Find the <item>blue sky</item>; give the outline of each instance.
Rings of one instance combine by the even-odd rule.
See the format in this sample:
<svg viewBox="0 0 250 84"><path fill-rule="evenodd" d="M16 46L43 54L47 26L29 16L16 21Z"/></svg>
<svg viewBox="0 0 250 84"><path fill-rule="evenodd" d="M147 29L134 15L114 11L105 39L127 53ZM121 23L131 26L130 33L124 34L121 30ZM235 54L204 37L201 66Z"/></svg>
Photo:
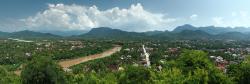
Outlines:
<svg viewBox="0 0 250 84"><path fill-rule="evenodd" d="M88 30L94 27L100 27L104 26L130 31L139 31L162 30L171 30L180 25L187 24L191 24L197 26L211 26L209 25L228 27L226 26L234 27L239 26L250 27L250 14L249 16L250 9L249 0L35 0L0 0L0 31L9 31L9 32L22 30L51 31L87 30Z"/></svg>

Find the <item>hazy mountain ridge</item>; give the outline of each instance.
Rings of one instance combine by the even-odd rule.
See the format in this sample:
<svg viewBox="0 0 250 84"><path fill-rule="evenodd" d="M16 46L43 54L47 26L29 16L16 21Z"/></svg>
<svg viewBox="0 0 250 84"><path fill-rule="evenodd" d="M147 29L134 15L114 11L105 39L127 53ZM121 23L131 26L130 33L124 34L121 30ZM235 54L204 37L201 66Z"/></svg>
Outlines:
<svg viewBox="0 0 250 84"><path fill-rule="evenodd" d="M195 27L191 25L187 24L184 25L180 26L179 26L175 28L172 32L179 32L185 30L199 30L204 31L210 34L215 34L213 35L224 33L231 32L235 32L248 33L250 32L250 28L240 27L234 27L236 28L228 27L217 27L213 26L199 27Z"/></svg>
<svg viewBox="0 0 250 84"><path fill-rule="evenodd" d="M72 30L70 31L39 31L37 32L45 33L49 33L60 36L66 37L70 36L79 35L89 32L89 30L85 31L86 30Z"/></svg>
<svg viewBox="0 0 250 84"><path fill-rule="evenodd" d="M195 27L191 25L186 24L181 26L176 27L173 31L158 31L138 32L131 32L125 31L118 29L114 29L107 27L103 27L95 28L91 29L88 33L83 32L83 33L79 35L69 36L61 36L50 33L44 33L31 31L27 30L16 32L9 33L5 32L0 32L0 38L71 38L90 39L155 39L159 40L176 39L223 39L242 40L248 40L250 37L250 29L241 27L239 27L236 29L231 28L227 27L216 27L212 26L202 27Z"/></svg>
<svg viewBox="0 0 250 84"><path fill-rule="evenodd" d="M4 32L0 31L0 36L8 35L9 33L8 32Z"/></svg>
<svg viewBox="0 0 250 84"><path fill-rule="evenodd" d="M88 33L86 33L78 36L85 38L94 39L132 39L141 38L145 38L146 35L142 33L132 32L123 31L118 29L114 29L107 27L98 27L100 28L95 28L91 29Z"/></svg>
<svg viewBox="0 0 250 84"><path fill-rule="evenodd" d="M156 31L151 31L143 32L144 34L149 36L159 34L164 32L166 31L162 31L154 30Z"/></svg>
<svg viewBox="0 0 250 84"><path fill-rule="evenodd" d="M60 38L61 36L56 35L49 33L34 32L34 31L25 30L23 31L14 32L10 33L4 32L0 32L0 37L5 38Z"/></svg>
<svg viewBox="0 0 250 84"><path fill-rule="evenodd" d="M248 34L246 34L238 32L229 32L225 33L219 34L214 37L217 39L230 39L241 40L245 40L250 39L250 35Z"/></svg>
<svg viewBox="0 0 250 84"><path fill-rule="evenodd" d="M136 32L130 32L124 31L117 29L105 28L107 27L94 28L89 32L85 34L80 35L80 37L86 38L99 39L146 39L144 38L151 39L162 39L160 40L169 39L225 39L240 40L244 40L249 39L249 34L240 32L231 32L231 30L225 31L220 31L224 33L212 34L207 32L209 31L203 30L201 30L195 27L187 25L189 26L187 29L179 27L179 29L172 31L152 31L140 33ZM184 26L186 26L185 24ZM215 28L214 30L216 30Z"/></svg>

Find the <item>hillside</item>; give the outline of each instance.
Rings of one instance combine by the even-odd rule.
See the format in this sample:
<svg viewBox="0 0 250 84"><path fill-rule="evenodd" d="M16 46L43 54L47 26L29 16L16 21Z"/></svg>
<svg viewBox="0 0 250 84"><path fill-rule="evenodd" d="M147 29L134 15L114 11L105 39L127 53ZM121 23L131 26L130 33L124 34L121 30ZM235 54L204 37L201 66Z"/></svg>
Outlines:
<svg viewBox="0 0 250 84"><path fill-rule="evenodd" d="M88 39L140 39L145 38L145 34L141 33L131 32L124 31L117 29L113 29L106 27L102 27L98 28L94 28L87 33L86 34L78 35L81 37Z"/></svg>
<svg viewBox="0 0 250 84"><path fill-rule="evenodd" d="M158 31L138 32L131 32L125 31L118 29L114 29L107 27L92 28L89 32L78 35L71 36L65 35L67 36L61 36L49 33L44 33L31 31L27 30L9 33L5 32L0 32L0 38L18 38L29 39L40 38L38 39L44 38L48 39L46 38L52 39L50 38L56 39L60 38L73 39L99 39L118 40L150 40L155 39L153 40L158 40L183 39L187 40L198 39L220 39L241 40L245 40L249 39L250 35L249 30L250 32L250 29L240 27L236 28L218 27L211 26L203 27L195 27L191 25L186 24L181 26L176 27L173 31Z"/></svg>
<svg viewBox="0 0 250 84"><path fill-rule="evenodd" d="M202 39L220 39L240 40L245 40L248 38L249 34L238 32L229 32L229 31L225 33L213 34L209 33L204 30L201 30L192 26L188 25L183 25L185 26L177 27L177 29L173 31L154 31L138 33L139 32L130 32L124 31L117 29L108 28L106 27L94 28L88 32L88 33L77 36L78 38L91 39L104 39L123 40L136 40L145 39L164 40L176 39L183 40L192 40L197 39L195 40ZM188 27L186 30L185 28L188 26Z"/></svg>
<svg viewBox="0 0 250 84"><path fill-rule="evenodd" d="M0 32L0 37L3 38L16 38L31 39L44 38L48 39L46 38L59 38L62 36L55 35L48 33L43 33L37 32L26 30L22 31L14 32L10 33L4 32Z"/></svg>

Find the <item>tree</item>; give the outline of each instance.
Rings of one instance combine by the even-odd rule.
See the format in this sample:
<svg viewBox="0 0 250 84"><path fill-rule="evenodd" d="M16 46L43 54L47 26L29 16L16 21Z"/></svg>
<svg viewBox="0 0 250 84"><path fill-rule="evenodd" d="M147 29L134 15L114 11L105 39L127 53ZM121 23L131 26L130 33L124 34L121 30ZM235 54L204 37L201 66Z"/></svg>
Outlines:
<svg viewBox="0 0 250 84"><path fill-rule="evenodd" d="M207 53L203 52L204 51L194 50L185 50L182 54L181 52L180 58L177 59L179 64L180 64L181 68L183 68L184 72L188 73L190 71L194 71L194 70L199 68L200 69L209 69L214 68L213 64L212 63L208 58Z"/></svg>
<svg viewBox="0 0 250 84"><path fill-rule="evenodd" d="M233 77L235 81L236 81L240 84L249 84L250 82L250 70L249 72L250 68L250 57L247 57L245 60L238 65L236 65L234 64L229 66L227 74L228 72L229 76Z"/></svg>
<svg viewBox="0 0 250 84"><path fill-rule="evenodd" d="M0 77L3 77L0 79L0 83L6 83L6 81L9 80L5 77L8 76L8 73L6 69L1 66L0 67Z"/></svg>
<svg viewBox="0 0 250 84"><path fill-rule="evenodd" d="M189 72L186 83L189 84L208 84L209 79L208 75L208 71L204 69L198 69L200 68L196 69L194 69L196 70L192 72L194 73L190 72Z"/></svg>
<svg viewBox="0 0 250 84"><path fill-rule="evenodd" d="M233 80L231 80L233 79L227 76L227 75L216 68L211 69L207 70L209 72L208 77L209 75L209 79L208 84L235 84Z"/></svg>
<svg viewBox="0 0 250 84"><path fill-rule="evenodd" d="M48 57L44 57L40 56L41 57L36 57L31 60L25 67L23 71L22 70L21 75L22 83L25 84L64 84L66 82L65 79L63 70L54 62L49 58Z"/></svg>
<svg viewBox="0 0 250 84"><path fill-rule="evenodd" d="M122 84L148 84L148 83L150 84L152 82L152 78L150 70L146 69L147 68L142 67L128 66L124 72L121 72L119 79L119 83Z"/></svg>
<svg viewBox="0 0 250 84"><path fill-rule="evenodd" d="M250 68L250 58L247 59L247 60L242 63L241 62L239 73L240 71L239 75L240 73L239 78L239 83L242 84L249 84L250 82L250 70L249 72Z"/></svg>
<svg viewBox="0 0 250 84"><path fill-rule="evenodd" d="M181 70L177 68L174 68L170 69L165 69L158 73L157 71L156 76L157 77L153 79L155 79L154 82L156 84L183 84L185 80L185 75L183 75Z"/></svg>
<svg viewBox="0 0 250 84"><path fill-rule="evenodd" d="M152 65L153 64L159 64L159 60L163 59L162 58L162 54L159 52L153 52L153 54L152 52L150 56L149 57Z"/></svg>
<svg viewBox="0 0 250 84"><path fill-rule="evenodd" d="M206 83L204 84L208 83L212 84L223 83L229 84L233 83L230 79L230 78L225 75L225 74L218 70L215 66L208 58L206 53L202 51L196 50L185 50L180 56L182 57L178 58L178 62L177 64L181 65L179 66L184 72L184 74L186 74L188 78L186 82L189 83Z"/></svg>
<svg viewBox="0 0 250 84"><path fill-rule="evenodd" d="M17 76L14 75L7 71L4 67L0 66L0 78L1 76L0 80L0 84L19 84L19 78L18 80Z"/></svg>

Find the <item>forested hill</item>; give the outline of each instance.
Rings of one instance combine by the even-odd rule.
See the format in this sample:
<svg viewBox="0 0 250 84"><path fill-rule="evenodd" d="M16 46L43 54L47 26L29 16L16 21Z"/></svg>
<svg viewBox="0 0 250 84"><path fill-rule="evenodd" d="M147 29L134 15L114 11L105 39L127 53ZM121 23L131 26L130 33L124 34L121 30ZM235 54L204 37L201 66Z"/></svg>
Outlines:
<svg viewBox="0 0 250 84"><path fill-rule="evenodd" d="M35 32L33 31L25 30L23 31L14 32L10 33L4 32L0 32L0 38L18 38L29 39L44 38L48 39L51 38L61 38L61 36L56 35L48 33Z"/></svg>
<svg viewBox="0 0 250 84"><path fill-rule="evenodd" d="M87 33L85 34L79 35L79 37L81 37L89 39L140 39L147 38L145 34L143 33L131 32L123 31L118 29L114 29L106 27L101 27L99 28L94 28Z"/></svg>
<svg viewBox="0 0 250 84"><path fill-rule="evenodd" d="M239 27L235 28L223 27L216 27L212 26L202 27L195 27L191 25L186 24L181 26L176 27L173 31L157 31L137 32L130 32L118 29L114 29L107 27L92 28L89 32L80 34L81 35L65 36L61 36L51 33L44 33L32 31L27 30L9 33L7 32L0 32L0 38L49 38L53 38L57 39L57 38L76 39L74 38L81 39L99 39L118 40L153 40L162 40L179 39L188 40L207 39L226 40L246 40L250 39L250 30L249 28Z"/></svg>
<svg viewBox="0 0 250 84"><path fill-rule="evenodd" d="M90 31L88 33L77 36L79 37L87 39L137 39L135 40L142 39L152 39L159 40L178 39L185 39L189 40L196 39L221 39L226 40L224 39L233 40L246 40L250 38L250 34L249 33L237 32L230 31L226 32L222 32L217 34L213 34L203 30L197 29L188 28L186 29L182 27L176 27L179 28L173 31L154 31L138 33L139 32L130 32L124 31L117 29L113 29L105 27L102 27L98 28L94 28ZM186 26L189 27L194 27L192 26Z"/></svg>

